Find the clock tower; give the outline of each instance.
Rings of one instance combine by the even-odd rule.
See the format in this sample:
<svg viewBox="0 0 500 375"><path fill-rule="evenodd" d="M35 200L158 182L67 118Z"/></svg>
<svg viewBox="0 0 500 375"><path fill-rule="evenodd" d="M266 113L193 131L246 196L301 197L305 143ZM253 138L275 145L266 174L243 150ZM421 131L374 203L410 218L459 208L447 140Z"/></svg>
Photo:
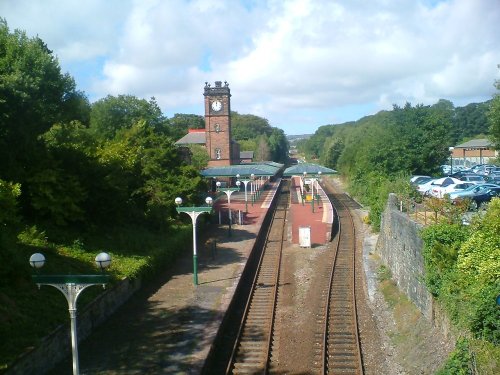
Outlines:
<svg viewBox="0 0 500 375"><path fill-rule="evenodd" d="M233 165L233 149L231 139L230 102L230 90L227 81L223 86L221 81L216 81L214 88L206 81L204 90L205 104L205 124L206 146L209 157L209 167Z"/></svg>

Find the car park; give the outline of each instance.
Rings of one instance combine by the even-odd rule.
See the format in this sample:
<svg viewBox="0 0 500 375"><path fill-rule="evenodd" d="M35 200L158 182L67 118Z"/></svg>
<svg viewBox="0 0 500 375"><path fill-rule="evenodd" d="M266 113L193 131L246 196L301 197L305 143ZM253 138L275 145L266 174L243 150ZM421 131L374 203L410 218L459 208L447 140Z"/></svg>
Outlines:
<svg viewBox="0 0 500 375"><path fill-rule="evenodd" d="M486 189L475 195L471 197L470 196L471 201L470 206L473 209L477 209L490 201L495 197L500 197L500 185L499 187L495 187Z"/></svg>
<svg viewBox="0 0 500 375"><path fill-rule="evenodd" d="M500 187L500 185L488 183L484 184L478 185L471 186L471 187L464 190L450 193L449 196L452 200L464 198L471 197L489 188Z"/></svg>

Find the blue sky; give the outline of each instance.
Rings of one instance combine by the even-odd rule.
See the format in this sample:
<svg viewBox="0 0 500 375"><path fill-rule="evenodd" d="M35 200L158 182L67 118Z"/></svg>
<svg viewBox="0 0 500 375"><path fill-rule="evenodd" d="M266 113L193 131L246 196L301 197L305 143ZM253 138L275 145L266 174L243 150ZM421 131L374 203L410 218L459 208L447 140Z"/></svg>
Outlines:
<svg viewBox="0 0 500 375"><path fill-rule="evenodd" d="M500 78L500 7L497 0L370 0L243 0L1 0L0 16L5 18L11 30L19 28L31 36L39 35L57 55L63 71L73 75L79 89L85 91L91 101L110 95L128 94L147 99L154 96L165 114L170 117L177 113L203 114L203 89L205 82L228 81L231 89L233 110L265 117L274 126L284 129L287 134L313 133L319 126L355 120L405 102L433 104L441 98L450 100L457 106L489 100L495 92L494 81Z"/></svg>

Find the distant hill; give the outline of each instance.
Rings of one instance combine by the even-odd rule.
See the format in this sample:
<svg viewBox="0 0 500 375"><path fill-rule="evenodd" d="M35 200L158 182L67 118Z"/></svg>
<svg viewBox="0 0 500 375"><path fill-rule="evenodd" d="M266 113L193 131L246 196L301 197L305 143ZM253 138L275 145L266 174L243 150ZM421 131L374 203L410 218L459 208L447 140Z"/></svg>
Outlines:
<svg viewBox="0 0 500 375"><path fill-rule="evenodd" d="M300 135L287 135L286 137L289 142L292 142L304 139L308 139L314 134L304 134Z"/></svg>

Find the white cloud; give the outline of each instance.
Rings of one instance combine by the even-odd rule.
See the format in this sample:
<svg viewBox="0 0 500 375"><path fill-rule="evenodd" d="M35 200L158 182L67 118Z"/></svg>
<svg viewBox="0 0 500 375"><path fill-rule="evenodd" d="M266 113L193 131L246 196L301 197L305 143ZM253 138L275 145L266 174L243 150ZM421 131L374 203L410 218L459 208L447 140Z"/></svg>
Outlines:
<svg viewBox="0 0 500 375"><path fill-rule="evenodd" d="M500 8L494 0L449 0L445 1L383 0L364 1L356 0L323 1L319 0L257 0L253 1L213 0L161 0L102 1L50 0L44 1L8 0L0 5L0 14L4 14L10 26L28 30L30 35L39 34L56 53L64 65L66 61L79 63L79 70L85 61L99 61L101 71L88 81L81 79L92 98L113 94L131 94L147 98L155 96L165 112L182 112L182 108L199 108L202 114L204 81L228 80L232 91L233 109L241 113L253 113L268 118L273 126L284 126L308 122L312 128L333 121L355 120L347 117L350 108L357 117L362 109L389 109L393 103L411 102L429 104L441 98L464 101L468 98L489 98L494 91L493 80L500 78L497 67L500 62Z"/></svg>

